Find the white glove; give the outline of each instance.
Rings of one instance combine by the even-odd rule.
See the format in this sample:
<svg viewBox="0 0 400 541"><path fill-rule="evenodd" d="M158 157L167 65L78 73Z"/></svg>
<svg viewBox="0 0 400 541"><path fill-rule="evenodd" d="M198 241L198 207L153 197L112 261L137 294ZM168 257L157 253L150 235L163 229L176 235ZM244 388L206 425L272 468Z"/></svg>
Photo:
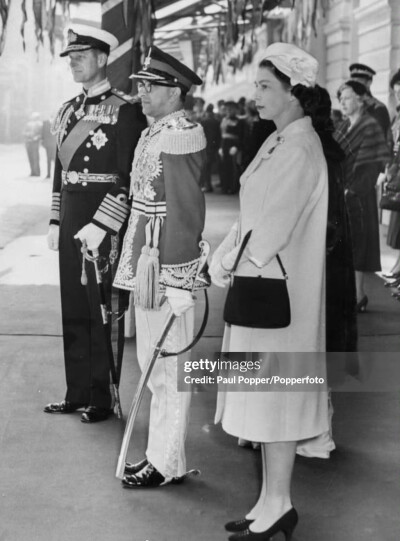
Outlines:
<svg viewBox="0 0 400 541"><path fill-rule="evenodd" d="M88 250L92 251L98 249L106 234L106 231L91 223L89 223L80 230L73 238L78 239L82 242L86 241L87 246Z"/></svg>
<svg viewBox="0 0 400 541"><path fill-rule="evenodd" d="M232 269L237 258L238 253L240 249L241 245L238 245L232 250L224 255L221 260L221 266L227 270L228 272ZM243 259L243 254L242 257Z"/></svg>
<svg viewBox="0 0 400 541"><path fill-rule="evenodd" d="M56 251L60 250L59 249L59 226L54 224L50 224L47 236L47 242L49 249Z"/></svg>
<svg viewBox="0 0 400 541"><path fill-rule="evenodd" d="M224 288L230 281L229 273L223 269L219 260L216 260L211 262L209 269L209 273L211 278L212 283L217 286Z"/></svg>
<svg viewBox="0 0 400 541"><path fill-rule="evenodd" d="M238 148L234 146L229 149L229 153L231 156L235 156L238 152Z"/></svg>
<svg viewBox="0 0 400 541"><path fill-rule="evenodd" d="M166 291L165 294L167 298L169 304L173 313L178 317L194 306L194 301L191 292L170 287L166 287Z"/></svg>

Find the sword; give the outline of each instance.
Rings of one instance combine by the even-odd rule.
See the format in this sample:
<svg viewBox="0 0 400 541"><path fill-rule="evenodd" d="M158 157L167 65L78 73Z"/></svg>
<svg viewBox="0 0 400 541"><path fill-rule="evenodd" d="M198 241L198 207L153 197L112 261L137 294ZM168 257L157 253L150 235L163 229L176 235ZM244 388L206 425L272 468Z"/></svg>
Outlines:
<svg viewBox="0 0 400 541"><path fill-rule="evenodd" d="M104 331L111 378L111 386L118 418L122 419L123 414L122 411L118 385L118 379L114 361L114 356L111 339L111 329L110 314L108 310L105 290L101 272L98 264L99 252L97 249L92 251L93 255L91 257L88 253L86 244L84 241L82 248L83 257L82 274L82 282L85 286L87 282L87 276L85 284L84 263L85 258L89 261L93 262L94 266L100 302L100 308L103 324Z"/></svg>
<svg viewBox="0 0 400 541"><path fill-rule="evenodd" d="M170 313L163 330L156 344L152 354L142 373L141 377L138 383L131 407L128 417L122 442L116 470L116 477L122 479L124 475L126 459L127 453L131 438L135 421L138 413L145 388L150 376L155 363L158 357L166 353L162 348L164 342L167 337L176 318L175 314ZM201 251L199 259L197 271L193 283L192 292L201 271L205 266L210 249L210 244L204 240L198 243Z"/></svg>

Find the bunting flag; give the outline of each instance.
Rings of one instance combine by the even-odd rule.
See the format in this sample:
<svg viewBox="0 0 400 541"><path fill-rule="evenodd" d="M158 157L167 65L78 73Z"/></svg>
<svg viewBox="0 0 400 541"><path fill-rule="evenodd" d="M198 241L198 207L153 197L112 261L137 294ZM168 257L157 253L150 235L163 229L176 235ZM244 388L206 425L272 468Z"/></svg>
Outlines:
<svg viewBox="0 0 400 541"><path fill-rule="evenodd" d="M141 66L141 52L151 45L154 28L154 8L152 0L102 0L102 28L114 34L119 41L119 45L110 55L108 66L108 76L112 85L128 93L132 92L132 81L128 77Z"/></svg>
<svg viewBox="0 0 400 541"><path fill-rule="evenodd" d="M9 14L10 0L0 0L0 55L2 54L4 46L7 26L8 14Z"/></svg>

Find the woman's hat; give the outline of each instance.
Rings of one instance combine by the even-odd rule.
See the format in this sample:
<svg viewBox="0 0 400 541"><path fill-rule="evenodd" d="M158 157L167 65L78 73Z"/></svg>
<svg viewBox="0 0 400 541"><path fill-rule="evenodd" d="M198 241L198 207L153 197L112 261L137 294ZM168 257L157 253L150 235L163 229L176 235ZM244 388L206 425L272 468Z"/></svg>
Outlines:
<svg viewBox="0 0 400 541"><path fill-rule="evenodd" d="M276 68L290 79L290 84L293 86L301 84L307 87L311 87L315 86L319 65L317 60L307 52L292 44L277 42L268 46L262 60L269 60Z"/></svg>

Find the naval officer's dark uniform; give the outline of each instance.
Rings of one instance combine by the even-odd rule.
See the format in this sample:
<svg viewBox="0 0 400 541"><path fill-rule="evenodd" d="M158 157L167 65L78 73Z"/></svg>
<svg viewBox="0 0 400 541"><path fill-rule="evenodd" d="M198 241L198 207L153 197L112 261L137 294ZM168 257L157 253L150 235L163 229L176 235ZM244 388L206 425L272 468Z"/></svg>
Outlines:
<svg viewBox="0 0 400 541"><path fill-rule="evenodd" d="M83 93L63 105L57 117L54 127L57 143L51 216L50 224L60 225L59 250L62 317L67 391L65 400L70 403L88 405L106 409L111 407L109 367L93 264L86 264L88 283L86 287L81 284L82 254L80 241L74 239L74 235L88 223L92 223L108 232L99 249L101 261L106 267L111 249L111 237L119 231L129 212L128 197L130 169L136 144L146 123L139 104L132 102L132 98L110 87L106 80L91 88L88 95ZM103 272L107 294L111 295L111 278L109 269Z"/></svg>

